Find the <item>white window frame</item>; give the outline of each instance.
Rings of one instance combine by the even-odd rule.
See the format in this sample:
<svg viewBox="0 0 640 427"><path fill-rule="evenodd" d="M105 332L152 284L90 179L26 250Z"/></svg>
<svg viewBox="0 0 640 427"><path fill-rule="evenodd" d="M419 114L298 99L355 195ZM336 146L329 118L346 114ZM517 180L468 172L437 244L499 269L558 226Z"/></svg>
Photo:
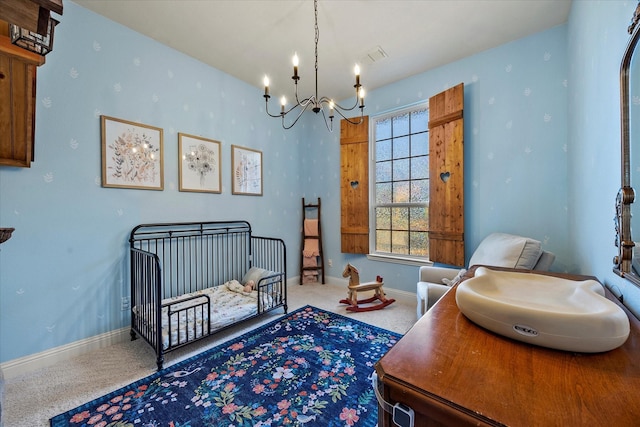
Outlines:
<svg viewBox="0 0 640 427"><path fill-rule="evenodd" d="M369 221L370 225L369 240L369 246L372 250L366 257L371 260L421 266L434 264L426 257L403 254L396 254L376 251L376 171L376 141L375 132L377 120L421 109L425 109L429 112L429 105L428 101L422 101L417 103L386 111L370 117L369 124L369 208Z"/></svg>

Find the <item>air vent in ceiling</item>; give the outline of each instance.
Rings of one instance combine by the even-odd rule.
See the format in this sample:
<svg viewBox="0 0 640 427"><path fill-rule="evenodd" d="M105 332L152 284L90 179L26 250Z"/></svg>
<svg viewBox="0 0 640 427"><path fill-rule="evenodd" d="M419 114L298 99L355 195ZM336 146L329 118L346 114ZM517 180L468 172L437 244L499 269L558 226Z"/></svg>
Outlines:
<svg viewBox="0 0 640 427"><path fill-rule="evenodd" d="M374 63L388 57L387 53L383 50L381 46L378 46L373 49L367 53L364 59L369 61L372 63Z"/></svg>

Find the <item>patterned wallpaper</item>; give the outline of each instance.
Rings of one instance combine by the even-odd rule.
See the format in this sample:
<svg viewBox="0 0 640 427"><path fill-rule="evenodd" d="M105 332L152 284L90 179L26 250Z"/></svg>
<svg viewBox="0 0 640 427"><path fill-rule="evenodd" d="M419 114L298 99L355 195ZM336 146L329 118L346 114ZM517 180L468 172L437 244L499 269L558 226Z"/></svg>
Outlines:
<svg viewBox="0 0 640 427"><path fill-rule="evenodd" d="M560 271L571 270L573 266L568 236L569 210L567 188L568 137L567 116L567 95L569 88L567 73L566 26L563 25L464 59L367 93L367 109L370 116L426 100L431 96L461 82L465 83L465 236L467 261L483 237L497 231L526 235L541 240L545 249L558 255L553 269ZM331 165L339 158L338 138L334 143L323 141L314 148L320 170L335 170L332 176L319 175L316 187L319 191L326 181L329 222L339 223L339 171ZM385 282L413 291L417 275L416 270L408 277L403 276L404 266L384 265ZM358 257L342 256L338 265L356 259L362 271L369 271L373 277L381 271L380 263ZM329 240L329 252L340 253L340 240Z"/></svg>
<svg viewBox="0 0 640 427"><path fill-rule="evenodd" d="M325 255L334 262L327 275L336 281L346 261L357 263L364 281L381 274L390 288L414 292L418 267L378 262L340 253L339 220L340 201L339 132L328 133L313 114L290 131L283 131L278 121L265 117L261 89L246 84L67 1L61 24L56 29L56 47L38 71L36 137L36 160L30 169L0 168L0 226L16 227L13 238L0 247L0 363L128 326L129 316L121 310L121 298L128 295L127 240L131 227L143 222L225 219L249 219L257 234L283 237L287 243L289 277L297 277L302 198L322 198ZM544 248L558 255L553 270L602 274L608 282L613 247L603 246L604 235L612 241L612 209L617 177L603 181L595 168L601 136L589 124L591 120L602 121L598 110L582 111L577 123L569 109L602 102L602 110L616 110L617 100L599 92L597 82L585 69L603 67L594 59L609 48L571 42L577 34L586 34L598 16L600 28L627 23L633 6L630 2L574 2L569 24L545 31L378 89L368 91L367 113L373 115L425 100L437 92L464 81L465 87L465 207L467 258L486 235L495 231L523 234L542 240ZM164 191L101 188L100 115L107 115L164 129ZM221 141L222 194L183 192L178 191L178 132ZM231 195L230 149L232 144L263 151L264 195L260 197ZM599 197L589 201L582 194L591 191ZM590 232L595 223L600 234Z"/></svg>
<svg viewBox="0 0 640 427"><path fill-rule="evenodd" d="M256 234L283 238L291 248L299 241L300 210L301 182L298 154L306 128L283 132L278 121L266 117L260 90L101 17L68 1L60 24L56 30L55 50L46 57L46 64L38 69L35 161L30 169L0 168L0 225L17 228L11 239L0 247L0 362L9 360L127 326L129 314L121 309L121 298L128 296L128 233L137 223L241 219L250 221ZM101 187L101 114L164 129L164 191ZM178 132L221 141L221 194L179 191L178 168ZM263 152L263 196L231 195L231 144ZM296 257L288 257L289 274L294 276L297 266Z"/></svg>

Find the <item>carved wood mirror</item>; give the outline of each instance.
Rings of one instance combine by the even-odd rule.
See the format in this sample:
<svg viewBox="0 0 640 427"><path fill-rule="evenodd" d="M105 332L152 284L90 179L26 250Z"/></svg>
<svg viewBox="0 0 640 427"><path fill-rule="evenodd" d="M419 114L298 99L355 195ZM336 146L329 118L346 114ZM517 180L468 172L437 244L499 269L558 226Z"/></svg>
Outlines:
<svg viewBox="0 0 640 427"><path fill-rule="evenodd" d="M639 2L628 30L631 36L623 57L620 70L621 141L621 186L616 199L616 214L615 219L616 239L615 243L618 248L618 255L614 257L614 272L640 286L640 238L637 245L634 241L634 229L637 237L640 232L640 206L634 206L635 192L633 184L640 185L640 58L634 54L640 35L640 2Z"/></svg>

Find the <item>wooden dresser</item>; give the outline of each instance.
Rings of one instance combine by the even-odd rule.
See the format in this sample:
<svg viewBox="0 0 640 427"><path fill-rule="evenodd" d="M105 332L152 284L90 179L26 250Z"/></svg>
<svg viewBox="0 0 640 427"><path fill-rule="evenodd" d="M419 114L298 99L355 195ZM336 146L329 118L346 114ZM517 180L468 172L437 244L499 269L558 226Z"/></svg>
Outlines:
<svg viewBox="0 0 640 427"><path fill-rule="evenodd" d="M385 401L392 403L402 403L415 411L416 426L583 426L603 426L616 427L640 425L640 322L625 309L630 319L631 334L623 346L608 352L593 354L565 352L526 344L494 334L472 323L461 313L455 303L455 288L450 291L376 364L379 386ZM379 408L379 427L394 427L391 415ZM582 280L594 277L548 274L569 279ZM466 274L466 279L473 277L473 269ZM608 298L615 301L614 297L607 291Z"/></svg>

